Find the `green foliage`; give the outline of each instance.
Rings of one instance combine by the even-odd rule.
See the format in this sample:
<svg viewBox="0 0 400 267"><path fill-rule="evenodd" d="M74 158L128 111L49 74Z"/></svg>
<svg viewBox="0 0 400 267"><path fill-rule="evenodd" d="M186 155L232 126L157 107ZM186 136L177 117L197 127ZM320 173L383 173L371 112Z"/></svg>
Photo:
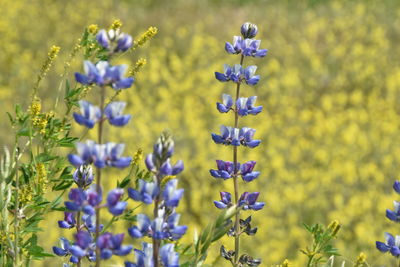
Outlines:
<svg viewBox="0 0 400 267"><path fill-rule="evenodd" d="M209 247L210 249L211 244L215 242L221 238L227 233L228 229L232 227L232 223L231 219L238 211L237 206L233 206L228 209L221 212L217 218L213 221L209 223L199 235L195 237L193 244L184 245L180 245L177 250L180 250L181 257L183 258L181 266L184 267L208 266L203 264L207 258Z"/></svg>
<svg viewBox="0 0 400 267"><path fill-rule="evenodd" d="M340 225L337 221L333 221L326 227L320 224L315 224L311 226L304 224L305 229L312 235L312 245L307 247L303 250L300 251L305 254L308 258L307 267L317 267L319 266L324 267L328 267L327 263L329 258L332 256L339 256L338 250L330 243L335 237L336 239L337 234L340 229Z"/></svg>

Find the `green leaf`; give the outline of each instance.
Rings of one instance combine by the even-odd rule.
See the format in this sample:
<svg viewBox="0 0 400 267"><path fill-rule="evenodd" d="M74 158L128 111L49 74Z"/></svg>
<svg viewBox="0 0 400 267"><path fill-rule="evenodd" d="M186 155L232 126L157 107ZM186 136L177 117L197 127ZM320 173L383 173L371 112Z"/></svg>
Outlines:
<svg viewBox="0 0 400 267"><path fill-rule="evenodd" d="M38 154L35 158L36 162L41 163L47 162L55 159L59 157L57 156L52 156L46 153L42 153Z"/></svg>
<svg viewBox="0 0 400 267"><path fill-rule="evenodd" d="M20 136L29 136L30 134L30 128L26 127L23 128L17 131L17 135Z"/></svg>
<svg viewBox="0 0 400 267"><path fill-rule="evenodd" d="M126 177L120 182L118 181L117 183L117 187L122 188L124 188L130 183L131 179L128 175L127 177Z"/></svg>

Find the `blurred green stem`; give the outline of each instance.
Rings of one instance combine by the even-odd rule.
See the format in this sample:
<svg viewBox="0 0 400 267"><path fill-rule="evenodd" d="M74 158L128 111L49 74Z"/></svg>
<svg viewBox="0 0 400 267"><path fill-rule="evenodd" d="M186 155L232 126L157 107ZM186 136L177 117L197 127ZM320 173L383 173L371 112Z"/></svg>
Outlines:
<svg viewBox="0 0 400 267"><path fill-rule="evenodd" d="M240 227L240 212L238 211L235 216L235 226L234 224L235 230L235 256L234 265L238 267L238 263L240 248L240 233L239 235ZM237 156L237 146L233 146L233 156L234 174L233 178L234 184L235 201L238 206L239 196L239 190L238 177L237 172L238 174L237 161L238 163ZM234 128L236 129L238 126L238 111L236 103L239 97L240 93L240 87L241 83L239 82L237 85L235 103L235 119ZM243 55L241 56L240 65L242 66L244 60L244 56Z"/></svg>
<svg viewBox="0 0 400 267"><path fill-rule="evenodd" d="M14 227L14 258L15 260L13 265L17 267L20 266L19 249L19 243L18 245L19 237L19 174L18 170L19 166L19 149L16 144L15 150L16 171L15 190L15 203L14 210L15 214ZM16 138L16 143L18 142L17 140Z"/></svg>

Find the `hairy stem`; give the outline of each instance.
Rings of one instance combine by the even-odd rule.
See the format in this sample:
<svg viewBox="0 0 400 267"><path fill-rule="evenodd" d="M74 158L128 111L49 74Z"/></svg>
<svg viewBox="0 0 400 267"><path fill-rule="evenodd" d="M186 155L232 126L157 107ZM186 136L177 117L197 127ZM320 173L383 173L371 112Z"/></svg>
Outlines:
<svg viewBox="0 0 400 267"><path fill-rule="evenodd" d="M235 226L234 224L235 230L235 258L234 262L235 266L238 266L238 262L240 250L240 236L239 232L240 228L240 212L237 212L235 216ZM237 164L238 163L237 156L237 146L233 146L233 153L234 175L233 174L234 189L235 201L238 205L239 197L238 171ZM235 112L234 124L234 128L238 128L238 119L239 119L237 106L236 103L239 97L240 93L240 87L241 83L239 82L236 89L235 106L234 112ZM244 56L242 54L240 62L240 65L242 65L244 60Z"/></svg>
<svg viewBox="0 0 400 267"><path fill-rule="evenodd" d="M103 124L104 120L103 119L105 96L105 86L101 86L100 103L100 108L102 116L100 120L99 119L98 132L98 144L102 144L103 138ZM96 224L95 239L97 242L100 232L100 208L96 208ZM101 168L97 168L96 171L96 184L97 194L101 195ZM100 248L96 246L96 267L100 267Z"/></svg>

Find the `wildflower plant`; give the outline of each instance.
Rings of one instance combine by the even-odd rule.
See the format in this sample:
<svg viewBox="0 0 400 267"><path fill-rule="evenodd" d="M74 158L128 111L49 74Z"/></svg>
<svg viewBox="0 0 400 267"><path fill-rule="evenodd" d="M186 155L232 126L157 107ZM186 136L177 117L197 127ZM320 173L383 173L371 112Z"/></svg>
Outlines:
<svg viewBox="0 0 400 267"><path fill-rule="evenodd" d="M336 238L341 226L338 221L334 220L326 227L320 224L315 224L311 226L304 224L305 229L312 235L312 245L308 246L304 249L300 251L307 256L308 259L306 267L317 267L321 264L326 264L333 256L339 256L338 250L332 246L331 241ZM326 266L322 265L320 266Z"/></svg>
<svg viewBox="0 0 400 267"><path fill-rule="evenodd" d="M255 115L262 111L262 106L255 106L256 96L246 97L241 97L241 85L244 83L251 86L255 85L260 81L260 76L256 74L257 66L254 65L245 67L244 64L245 57L264 57L267 53L267 49L260 49L260 40L254 39L258 32L257 26L251 23L247 22L241 26L241 36L234 36L232 44L227 42L224 49L230 54L239 55L240 59L240 63L233 66L225 64L223 72L215 72L215 78L221 82L233 82L236 87L236 94L234 98L228 94L222 94L222 103L217 103L217 108L219 112L224 113L232 112L234 117L234 126L221 126L220 134L212 133L212 138L215 143L233 147L233 160L229 161L217 160L217 169L210 170L210 174L215 178L224 180L233 179L234 189L233 198L231 193L227 192L220 192L221 200L213 202L218 209L225 209L235 205L244 210L252 210L256 211L263 208L265 202L256 202L259 196L259 192L243 192L240 196L239 177L245 182L251 182L259 176L260 172L253 171L256 164L255 160L240 164L238 160L238 148L241 146L252 148L258 147L261 141L254 139L255 129L247 127L239 128L239 118L249 115ZM233 227L228 231L228 235L234 237L234 250L227 250L223 245L220 250L221 256L230 262L234 266L257 266L261 263L261 259L257 259L245 254L240 254L240 236L244 233L251 236L256 234L257 228L253 228L251 224L251 215L245 219L241 219L239 210L235 216Z"/></svg>
<svg viewBox="0 0 400 267"><path fill-rule="evenodd" d="M72 113L76 123L88 129L97 129L97 141L89 140L76 143L77 153L68 154L68 161L76 168L72 176L76 187L71 189L68 194L68 200L64 202L65 209L63 219L58 220L59 228L72 229L76 230L72 241L65 238L60 238L60 246L53 246L53 252L59 256L68 257L69 262L78 266L82 266L84 259L95 263L96 267L100 266L102 260L106 260L114 256L124 256L132 252L133 246L123 244L125 233L114 234L107 231L112 224L120 219L133 220L132 214L133 210L126 208L128 204L124 195L124 189L129 183L133 173L140 177L138 162L140 158L141 150L134 158L123 155L125 145L121 143L104 142L104 128L106 120L113 127L123 127L129 123L132 115L123 113L126 103L114 100L121 90L131 88L135 79L127 73L128 65L112 65L111 60L117 55L132 49L133 39L129 34L121 32L122 23L116 19L108 30L100 30L94 25L89 26L85 31L84 38L87 49L85 50L84 73L75 73L76 82L83 88L97 88L98 105L85 100L80 100L75 103L79 108L79 112ZM117 183L118 187L109 191L103 197L102 175L105 168L115 168L122 169L131 166L131 171L125 179ZM113 218L107 223L103 224L102 210L107 210ZM107 103L106 98L110 91L112 95ZM136 73L143 64L136 66Z"/></svg>
<svg viewBox="0 0 400 267"><path fill-rule="evenodd" d="M151 216L144 214L139 214L136 216L137 224L128 229L131 238L137 239L147 237L151 238L152 243L142 242L142 250L135 249L136 263L125 261L125 267L155 266L154 267L162 266L167 267L179 266L179 255L175 250L175 246L172 242L179 240L187 231L187 226L179 225L180 214L176 210L185 190L177 188L178 182L175 176L183 171L184 167L183 161L180 160L173 164L170 162L174 151L174 143L171 136L168 132L163 132L155 144L153 152L147 156L145 161L147 169L152 174L148 180L139 179L136 189L132 188L128 188L129 197L134 200L153 206L153 212Z"/></svg>

